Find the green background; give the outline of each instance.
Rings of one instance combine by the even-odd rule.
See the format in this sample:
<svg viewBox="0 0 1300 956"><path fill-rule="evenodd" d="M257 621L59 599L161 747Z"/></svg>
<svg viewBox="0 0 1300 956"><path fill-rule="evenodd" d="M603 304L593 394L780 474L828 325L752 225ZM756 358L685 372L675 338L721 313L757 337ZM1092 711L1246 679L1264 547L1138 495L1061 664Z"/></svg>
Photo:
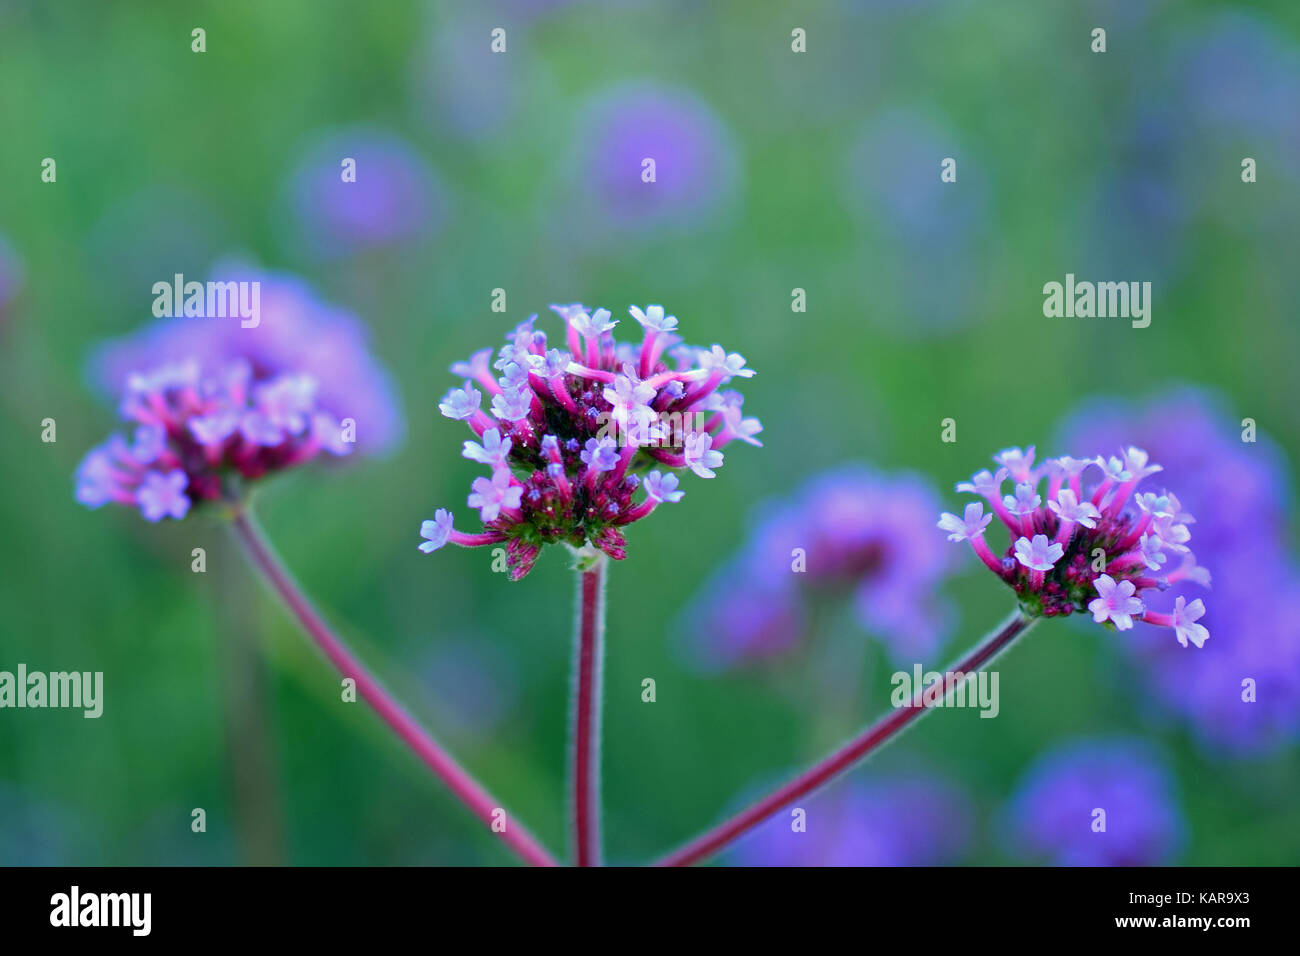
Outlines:
<svg viewBox="0 0 1300 956"><path fill-rule="evenodd" d="M629 530L629 556L610 575L604 789L608 857L634 863L668 848L716 818L743 787L806 761L888 705L885 658L873 646L868 695L813 714L804 674L696 676L681 664L669 633L698 586L740 543L755 504L844 459L923 472L947 489L1008 444L1049 444L1063 415L1088 395L1139 398L1172 381L1213 385L1297 460L1295 231L1274 228L1279 209L1295 223L1297 170L1264 169L1253 187L1241 184L1235 143L1195 152L1198 205L1185 233L1187 268L1159 287L1150 329L1043 318L1041 287L1078 263L1080 205L1100 176L1137 160L1118 147L1127 106L1164 48L1229 7L1208 1L1157 5L1145 23L1126 27L1105 5L995 2L939 5L913 16L833 3L573 4L525 18L517 5L376 2L0 3L0 230L26 262L25 290L2 325L0 668L103 670L106 714L87 721L77 711L0 712L0 863L506 863L510 858L361 707L340 705L336 678L250 576L217 524L206 517L152 527L122 508L88 512L73 502L71 475L83 453L117 425L84 376L88 350L149 320L149 288L124 296L106 284L95 227L118 200L155 186L180 187L221 211L226 248L308 277L326 297L363 317L399 389L409 435L392 458L283 476L260 493L259 515L297 577L384 678L548 846L564 848L562 789L573 577L558 550L518 585L490 572L486 551L416 552L418 524L441 505L458 509L478 467L458 456L465 429L436 413L451 364L550 302L665 303L689 339L741 351L759 374L745 385L747 411L764 420L764 449L732 448L716 481L685 480L686 501ZM1119 672L1126 662L1099 630L1049 622L1001 661L1001 720L956 710L926 721L858 774L924 763L947 773L973 796L979 830L966 862L1012 862L994 816L1034 757L1071 735L1146 734L1170 755L1190 833L1178 863L1277 864L1300 860L1300 762L1294 753L1233 764L1207 760L1182 731L1149 725ZM696 229L592 243L557 224L575 115L584 98L630 79L691 89L714 109L734 138L741 172L727 208ZM949 334L922 334L883 238L844 201L844 163L866 119L899 104L938 109L965 146L961 169L989 190L973 294L952 299ZM449 198L447 220L429 240L322 266L300 260L284 241L275 210L284 179L313 133L361 122L405 135L439 173ZM486 26L506 25L521 108L489 139L449 136L420 111L411 79L433 32L462 29L464 45L487 44ZM508 712L489 734L447 720L425 678L437 651L471 646L514 687ZM1009 610L1008 593L965 556L949 592L960 618L945 656L969 644ZM1300 6L1283 0L1250 5L1283 39L1300 39ZM1089 53L1089 29L1112 21L1106 55ZM508 316L489 312L490 289L508 289ZM808 29L809 53L790 53L791 27ZM190 573L191 548L208 548L208 574ZM813 645L856 639L843 621ZM39 182L44 156L58 158L57 184ZM791 288L808 289L808 313L790 312ZM190 833L192 807L208 810L208 833ZM191 27L207 29L207 53L190 53ZM958 419L957 443L939 441L939 421ZM39 441L43 418L57 419L57 443ZM645 676L657 679L657 703L640 702ZM239 792L261 809L238 821Z"/></svg>

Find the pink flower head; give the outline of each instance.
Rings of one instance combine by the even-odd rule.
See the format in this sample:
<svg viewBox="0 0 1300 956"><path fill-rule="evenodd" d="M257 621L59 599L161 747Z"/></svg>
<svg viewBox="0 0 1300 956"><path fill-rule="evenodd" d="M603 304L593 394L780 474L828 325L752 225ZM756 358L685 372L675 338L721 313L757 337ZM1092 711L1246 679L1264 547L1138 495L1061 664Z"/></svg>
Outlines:
<svg viewBox="0 0 1300 956"><path fill-rule="evenodd" d="M1202 645L1207 634L1196 621L1205 610L1199 599L1169 615L1148 612L1142 594L1183 581L1208 585L1208 576L1187 547L1194 518L1184 512L1173 494L1138 491L1140 483L1161 471L1141 449L1131 446L1115 457L1049 459L1035 469L1033 450L1007 449L994 457L1001 467L995 475L983 470L957 489L983 498L1009 531L1009 548L999 557L985 541L982 503L968 504L964 520L945 512L938 525L955 541L969 541L983 563L1017 593L1023 610L1030 615L1055 616L1088 610L1096 621L1127 631L1135 619L1172 628L1180 643ZM1016 481L1014 495L1003 495L1002 487L1008 477ZM1178 554L1180 561L1170 563L1170 552Z"/></svg>
<svg viewBox="0 0 1300 956"><path fill-rule="evenodd" d="M323 408L315 378L303 373L289 372L259 377L247 360L237 359L204 367L196 360L168 364L128 377L120 408L123 417L137 425L132 444L115 435L86 455L76 473L76 499L92 509L111 502L137 507L146 520L181 519L199 502L236 499L246 482L307 462L323 454L342 457L353 451L354 426L345 424L334 410Z"/></svg>
<svg viewBox="0 0 1300 956"><path fill-rule="evenodd" d="M150 391L166 391L181 383L158 373L196 366L201 390L207 382L233 397L233 405L218 410L242 412L248 405L259 405L272 424L300 437L314 428L303 407L331 416L336 426L345 418L357 423L345 440L327 433L320 436L328 451L367 455L388 453L401 441L405 426L392 378L374 356L365 321L321 297L307 282L289 274L263 271L237 261L218 263L206 278L215 283L244 283L251 296L254 285L259 289L260 315L256 325L247 326L241 317L179 315L155 320L126 336L105 343L93 351L87 366L92 382L115 400L123 397L129 380L146 384L145 390L128 395L121 414L132 423L138 420L138 399ZM233 433L240 425L229 426L229 415L218 415L207 422ZM186 421L195 420L202 413L186 411ZM204 306L214 306L211 287ZM240 388L263 394L238 394ZM258 431L257 422L250 422L250 431ZM247 374L242 383L231 377Z"/></svg>
<svg viewBox="0 0 1300 956"><path fill-rule="evenodd" d="M575 304L551 306L563 322L562 334L554 343L535 325L536 315L510 331L494 362L486 349L451 367L464 383L450 391L439 406L446 416L467 422L479 440L464 442L464 456L492 468L492 477L476 479L467 503L479 510L484 527L480 534L455 531L445 511L422 525L422 551L433 551L448 543L469 546L505 543L510 574L516 580L529 573L543 545L563 542L579 548L588 542L618 560L626 554L623 527L648 515L661 503L681 500L677 468L711 479L724 461L723 448L734 440L759 446L760 421L741 415L742 395L718 389L730 380L753 376L743 357L715 346L708 350L683 346L675 333L678 320L656 305L628 309L645 336L639 343L619 343L613 336L617 323L609 311ZM479 388L492 397L486 409Z"/></svg>

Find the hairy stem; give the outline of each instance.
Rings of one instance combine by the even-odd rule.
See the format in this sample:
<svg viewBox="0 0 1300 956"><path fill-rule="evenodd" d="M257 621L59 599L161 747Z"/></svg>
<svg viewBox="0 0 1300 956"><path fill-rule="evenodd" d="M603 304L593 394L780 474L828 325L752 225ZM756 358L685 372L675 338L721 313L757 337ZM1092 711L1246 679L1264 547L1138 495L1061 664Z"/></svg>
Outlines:
<svg viewBox="0 0 1300 956"><path fill-rule="evenodd" d="M580 558L571 699L569 764L571 785L570 802L573 859L577 866L599 866L601 862L600 835L600 737L603 669L605 558L601 555L588 559Z"/></svg>
<svg viewBox="0 0 1300 956"><path fill-rule="evenodd" d="M962 660L944 672L955 676L952 680L945 679L944 694L931 694L918 687L911 702L880 719L817 764L732 818L711 829L657 862L657 866L686 866L707 858L793 801L814 791L877 750L916 720L933 709L956 685L956 674L975 674L1031 627L1038 618L1027 618L1018 610Z"/></svg>
<svg viewBox="0 0 1300 956"><path fill-rule="evenodd" d="M217 552L212 577L216 592L215 609L225 639L219 641L223 667L222 682L228 756L242 862L254 866L284 865L280 780L276 749L270 734L269 679L266 664L258 651L259 635L250 610L251 581L234 562L235 548L224 548Z"/></svg>
<svg viewBox="0 0 1300 956"><path fill-rule="evenodd" d="M471 812L489 826L504 821L505 827L499 834L507 845L523 860L534 865L557 865L557 861L513 818L504 815L501 806L384 688L336 635L293 580L249 511L241 507L236 509L232 524L235 533L251 562L320 649L343 676L355 680L357 692Z"/></svg>

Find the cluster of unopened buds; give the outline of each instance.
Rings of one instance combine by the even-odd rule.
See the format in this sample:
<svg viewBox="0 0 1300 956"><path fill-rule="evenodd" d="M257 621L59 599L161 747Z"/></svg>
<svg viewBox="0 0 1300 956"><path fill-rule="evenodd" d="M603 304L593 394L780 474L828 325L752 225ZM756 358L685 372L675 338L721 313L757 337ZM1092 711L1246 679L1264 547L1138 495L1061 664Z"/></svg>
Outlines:
<svg viewBox="0 0 1300 956"><path fill-rule="evenodd" d="M961 516L945 512L938 523L952 541L969 541L982 562L1016 592L1026 615L1051 617L1086 610L1097 621L1125 631L1137 621L1172 628L1180 644L1202 646L1209 635L1206 628L1196 622L1206 613L1202 601L1178 597L1171 614L1148 610L1144 596L1187 580L1208 587L1209 577L1187 546L1193 517L1183 511L1175 494L1139 492L1140 482L1162 470L1140 449L1131 446L1118 457L1048 459L1035 468L1035 449L1025 450L1013 447L994 456L998 471L983 470L955 487L985 500L968 504ZM1002 556L995 554L984 535L995 514L1009 530L1010 544ZM1010 478L1014 493L1003 495L1003 486ZM986 502L993 514L983 512Z"/></svg>
<svg viewBox="0 0 1300 956"><path fill-rule="evenodd" d="M617 322L608 310L572 305L550 307L565 321L565 348L549 347L546 333L535 329L536 314L516 328L493 359L493 349L483 349L450 369L465 381L446 395L439 407L444 416L466 422L479 440L465 442L463 456L490 467L491 476L475 478L467 503L479 512L484 528L475 534L454 530L452 514L443 508L421 525L422 551L432 552L449 542L464 546L505 544L511 579L518 580L531 570L543 545L563 542L580 549L588 543L614 559L625 558L624 526L648 516L660 503L679 501L683 496L675 470L684 469L709 479L723 463L723 448L737 439L757 446L761 423L742 414L743 395L722 385L754 374L739 354L684 345L675 333L678 320L656 305L628 310L644 331L639 343L617 343L611 333ZM483 408L483 393L488 394L490 411Z"/></svg>
<svg viewBox="0 0 1300 956"><path fill-rule="evenodd" d="M316 379L300 372L259 377L248 360L236 359L205 372L197 361L170 363L128 377L119 413L136 426L131 441L117 433L85 455L76 474L76 497L92 509L111 502L138 508L146 520L181 519L199 502L234 498L240 483L307 462L323 453L338 456L348 455L353 447L340 420L319 407Z"/></svg>

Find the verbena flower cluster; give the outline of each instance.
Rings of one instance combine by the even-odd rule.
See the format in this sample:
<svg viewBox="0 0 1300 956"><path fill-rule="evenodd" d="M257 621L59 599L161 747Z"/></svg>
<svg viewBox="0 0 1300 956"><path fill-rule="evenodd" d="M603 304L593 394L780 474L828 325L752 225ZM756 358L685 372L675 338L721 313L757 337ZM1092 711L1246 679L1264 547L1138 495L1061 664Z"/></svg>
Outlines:
<svg viewBox="0 0 1300 956"><path fill-rule="evenodd" d="M203 376L198 362L193 360L131 375L119 410L124 419L136 424L131 442L118 433L86 454L76 474L76 499L93 509L111 501L138 508L147 521L184 518L195 502L231 498L233 474L247 480L305 462L324 452L341 456L351 452L339 420L318 407L316 381L306 374L284 374L256 382L250 363L239 359Z"/></svg>
<svg viewBox="0 0 1300 956"><path fill-rule="evenodd" d="M1146 704L1154 703L1187 723L1212 756L1258 754L1293 746L1300 737L1300 630L1293 625L1295 604L1300 598L1300 569L1289 534L1292 507L1286 455L1265 433L1243 436L1241 414L1233 414L1221 395L1181 385L1139 404L1113 399L1091 399L1071 415L1060 437L1064 447L1104 448L1135 440L1165 466L1161 476L1178 488L1180 503L1199 517L1195 527L1197 550L1213 574L1215 599L1201 621L1216 637L1199 654L1185 654L1158 629L1137 626L1120 645L1146 679L1134 688ZM1196 597L1197 586L1186 580L1163 593L1144 596L1148 609L1171 612L1181 596L1187 602ZM1246 696L1243 685L1247 678L1254 692Z"/></svg>
<svg viewBox="0 0 1300 956"><path fill-rule="evenodd" d="M489 467L490 476L475 479L466 503L478 511L484 527L479 533L454 530L452 513L442 508L420 527L426 554L451 543L469 547L505 543L510 577L517 581L532 569L542 546L555 542L581 547L589 543L615 559L625 558L624 526L648 516L662 502L678 502L683 496L675 470L684 469L709 479L723 463L723 448L737 439L757 446L762 424L742 413L743 395L722 385L754 375L739 354L684 345L675 333L678 320L656 305L628 310L644 331L640 343L618 343L611 333L617 322L608 310L572 305L550 307L564 320L565 348L550 347L545 333L535 328L536 314L515 329L495 356L489 347L450 367L465 382L448 393L439 406L444 416L466 422L479 440L465 442L463 456Z"/></svg>
<svg viewBox="0 0 1300 956"><path fill-rule="evenodd" d="M282 374L303 373L315 379L318 404L341 418L348 417L357 421L356 448L359 455L385 454L402 442L405 426L398 394L388 370L375 357L366 323L358 315L323 298L310 283L293 274L261 270L236 262L217 264L211 280L259 282L262 319L257 327L244 328L238 320L189 317L161 318L128 336L109 342L97 349L90 362L89 375L104 392L117 399L130 375L167 365L198 359L205 374L215 374L234 361L245 360L252 366L253 380L261 382Z"/></svg>
<svg viewBox="0 0 1300 956"><path fill-rule="evenodd" d="M119 413L133 427L129 435L115 434L87 454L76 471L75 498L91 509L113 502L138 509L146 520L182 519L200 502L235 499L247 482L318 458L346 456L358 447L363 453L389 446L403 428L386 374L366 352L364 331L355 318L319 301L305 284L288 277L251 274L261 284L263 315L259 327L243 329L237 320L189 317L164 320L102 350L94 366L101 377L121 384Z"/></svg>
<svg viewBox="0 0 1300 956"><path fill-rule="evenodd" d="M1197 622L1206 612L1202 601L1179 598L1170 614L1149 610L1143 596L1189 579L1208 587L1209 577L1187 546L1193 520L1172 493L1138 492L1141 481L1161 471L1140 448L1128 447L1120 457L1079 459L1068 457L1049 459L1035 468L1035 448L1004 450L994 457L998 471L982 470L956 489L982 497L994 513L986 516L979 501L967 505L962 516L944 512L938 523L952 541L969 541L979 558L1018 594L1022 608L1030 615L1054 616L1087 610L1096 621L1127 631L1136 620L1173 629L1180 644L1202 646L1209 632ZM1001 557L996 556L983 536L995 514L1010 531L1010 545ZM1007 478L1013 483L1014 494L1002 495Z"/></svg>

